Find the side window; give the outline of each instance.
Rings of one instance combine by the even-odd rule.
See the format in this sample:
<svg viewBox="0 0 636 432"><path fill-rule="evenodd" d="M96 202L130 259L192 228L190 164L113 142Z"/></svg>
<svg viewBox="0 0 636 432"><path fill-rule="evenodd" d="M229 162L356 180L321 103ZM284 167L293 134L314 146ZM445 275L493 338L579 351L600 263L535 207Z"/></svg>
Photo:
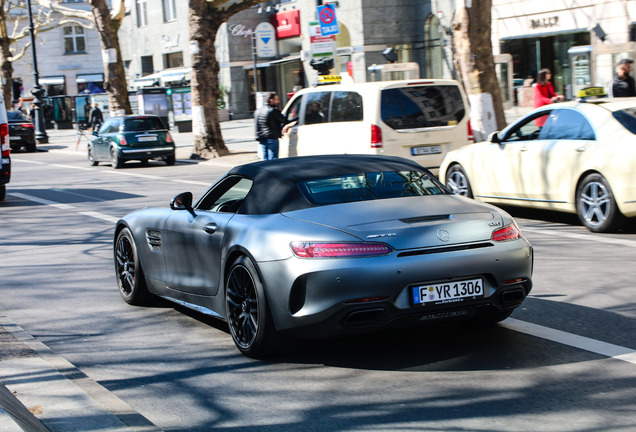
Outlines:
<svg viewBox="0 0 636 432"><path fill-rule="evenodd" d="M342 122L359 121L363 120L363 115L362 96L355 92L350 92L338 91L333 94L332 102L331 119L332 122Z"/></svg>
<svg viewBox="0 0 636 432"><path fill-rule="evenodd" d="M116 119L107 119L102 126L99 131L100 134L111 133L115 133L119 131L119 121Z"/></svg>
<svg viewBox="0 0 636 432"><path fill-rule="evenodd" d="M541 139L568 140L594 140L595 136L594 132L590 124L581 113L570 109L561 109L552 111L550 126L546 132L541 134Z"/></svg>
<svg viewBox="0 0 636 432"><path fill-rule="evenodd" d="M313 124L323 123L328 121L328 114L330 97L332 92L318 92L316 93L310 93L306 95L306 106L305 111L304 124L308 125Z"/></svg>
<svg viewBox="0 0 636 432"><path fill-rule="evenodd" d="M236 213L245 198L249 192L253 183L251 179L235 176L226 179L209 191L207 195L197 204L196 208L200 210L207 210L215 212L229 212Z"/></svg>
<svg viewBox="0 0 636 432"><path fill-rule="evenodd" d="M301 97L296 98L290 106L285 113L286 118L288 123L289 122L290 122L298 119L300 115L300 111L303 98L303 96L299 96Z"/></svg>
<svg viewBox="0 0 636 432"><path fill-rule="evenodd" d="M502 141L509 142L537 140L545 127L544 125L550 116L550 112L543 112L542 114L534 116L525 120L523 123L517 125L508 131Z"/></svg>

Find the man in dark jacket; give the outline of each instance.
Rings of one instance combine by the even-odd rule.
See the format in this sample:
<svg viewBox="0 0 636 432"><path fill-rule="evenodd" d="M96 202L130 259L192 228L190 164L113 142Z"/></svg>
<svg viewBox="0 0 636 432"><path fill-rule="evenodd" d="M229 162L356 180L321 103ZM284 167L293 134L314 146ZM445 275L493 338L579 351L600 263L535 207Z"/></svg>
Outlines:
<svg viewBox="0 0 636 432"><path fill-rule="evenodd" d="M94 103L94 108L90 111L89 118L89 123L92 127L92 131L97 131L101 126L103 122L103 115L101 111L97 102Z"/></svg>
<svg viewBox="0 0 636 432"><path fill-rule="evenodd" d="M631 59L622 59L619 63L616 76L613 79L610 84L610 97L631 97L636 96L636 87L634 78L630 76L630 74L633 62Z"/></svg>
<svg viewBox="0 0 636 432"><path fill-rule="evenodd" d="M282 135L282 131L283 127L286 123L286 119L282 114L278 107L280 101L279 96L275 93L269 93L267 103L255 111L254 118L255 118L256 138L259 143L259 154L263 160L269 160L278 158L279 143L279 139Z"/></svg>

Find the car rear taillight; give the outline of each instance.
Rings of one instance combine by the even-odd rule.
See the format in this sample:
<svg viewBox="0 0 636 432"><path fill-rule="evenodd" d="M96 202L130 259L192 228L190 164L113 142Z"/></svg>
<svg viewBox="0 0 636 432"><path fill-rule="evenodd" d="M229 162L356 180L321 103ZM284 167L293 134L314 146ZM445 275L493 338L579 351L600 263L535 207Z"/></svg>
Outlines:
<svg viewBox="0 0 636 432"><path fill-rule="evenodd" d="M522 237L521 231L519 229L516 224L512 224L500 229L496 230L492 233L491 238L494 241L505 241L517 239Z"/></svg>
<svg viewBox="0 0 636 432"><path fill-rule="evenodd" d="M127 144L127 142L125 136L120 134L121 135L117 135L117 137L119 145L126 146Z"/></svg>
<svg viewBox="0 0 636 432"><path fill-rule="evenodd" d="M382 133L381 128L375 125L371 125L371 148L381 148L383 147L382 138Z"/></svg>
<svg viewBox="0 0 636 432"><path fill-rule="evenodd" d="M474 138L474 133L472 128L471 121L469 118L467 124L468 141L469 141L474 143L475 139Z"/></svg>
<svg viewBox="0 0 636 432"><path fill-rule="evenodd" d="M0 124L0 139L1 151L2 157L9 157L10 155L10 145L7 139L9 131L8 125L6 124Z"/></svg>
<svg viewBox="0 0 636 432"><path fill-rule="evenodd" d="M173 140L170 133L168 131L166 135L166 140L168 143L172 143L173 141Z"/></svg>
<svg viewBox="0 0 636 432"><path fill-rule="evenodd" d="M26 124L21 124L21 127L26 128L34 128L34 124L30 123L24 123Z"/></svg>
<svg viewBox="0 0 636 432"><path fill-rule="evenodd" d="M334 243L292 242L291 247L295 255L301 258L340 258L363 257L370 257L390 254L393 250L390 246L382 243Z"/></svg>

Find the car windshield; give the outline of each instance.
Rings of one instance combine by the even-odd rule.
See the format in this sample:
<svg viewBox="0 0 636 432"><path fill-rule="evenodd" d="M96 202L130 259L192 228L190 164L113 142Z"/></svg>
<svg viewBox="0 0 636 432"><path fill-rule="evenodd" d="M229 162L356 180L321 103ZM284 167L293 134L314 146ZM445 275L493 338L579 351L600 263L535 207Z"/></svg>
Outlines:
<svg viewBox="0 0 636 432"><path fill-rule="evenodd" d="M160 130L165 128L161 121L156 117L138 117L134 118L126 118L124 121L124 131L127 132L154 130Z"/></svg>
<svg viewBox="0 0 636 432"><path fill-rule="evenodd" d="M630 108L626 109L615 111L613 113L614 118L628 130L633 134L636 134L636 108Z"/></svg>
<svg viewBox="0 0 636 432"><path fill-rule="evenodd" d="M7 113L9 122L10 121L31 121L22 112L18 111L8 111Z"/></svg>
<svg viewBox="0 0 636 432"><path fill-rule="evenodd" d="M433 178L424 172L404 171L391 171L387 172L374 172L330 177L305 181L299 184L300 189L309 200L317 204L323 205L370 200L412 196L436 195L448 193Z"/></svg>

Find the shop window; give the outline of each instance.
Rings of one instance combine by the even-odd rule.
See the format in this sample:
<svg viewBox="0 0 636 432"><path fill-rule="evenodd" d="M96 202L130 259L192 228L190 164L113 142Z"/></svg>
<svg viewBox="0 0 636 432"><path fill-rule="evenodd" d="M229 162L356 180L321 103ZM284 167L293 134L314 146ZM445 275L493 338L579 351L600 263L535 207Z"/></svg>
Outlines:
<svg viewBox="0 0 636 432"><path fill-rule="evenodd" d="M71 54L86 53L86 44L85 40L84 29L80 26L63 26L64 48L64 54Z"/></svg>
<svg viewBox="0 0 636 432"><path fill-rule="evenodd" d="M163 12L164 22L175 21L177 18L175 0L164 0L162 1L163 5Z"/></svg>
<svg viewBox="0 0 636 432"><path fill-rule="evenodd" d="M164 54L164 69L179 67L183 67L184 63L183 58L183 52L172 53Z"/></svg>
<svg viewBox="0 0 636 432"><path fill-rule="evenodd" d="M79 74L76 76L76 80L78 88L78 92L81 94L91 94L104 93L104 81L103 74Z"/></svg>
<svg viewBox="0 0 636 432"><path fill-rule="evenodd" d="M141 59L141 66L142 76L151 75L149 74L155 73L154 72L153 58L151 54L150 56L142 56Z"/></svg>
<svg viewBox="0 0 636 432"><path fill-rule="evenodd" d="M137 27L147 26L148 24L147 1L148 0L136 0L137 23Z"/></svg>

